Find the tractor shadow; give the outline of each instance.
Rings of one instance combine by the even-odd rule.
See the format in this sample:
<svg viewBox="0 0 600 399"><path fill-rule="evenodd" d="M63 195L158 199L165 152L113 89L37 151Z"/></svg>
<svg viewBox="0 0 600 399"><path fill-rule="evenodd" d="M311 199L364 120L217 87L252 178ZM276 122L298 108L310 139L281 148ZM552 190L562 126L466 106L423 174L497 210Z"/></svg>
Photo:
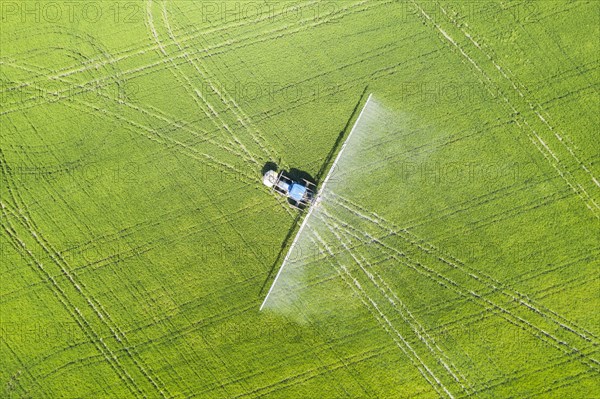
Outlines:
<svg viewBox="0 0 600 399"><path fill-rule="evenodd" d="M297 182L301 182L305 180L315 185L316 187L316 182L315 178L307 172L295 168L291 168L289 171L285 171L283 172L293 180Z"/></svg>
<svg viewBox="0 0 600 399"><path fill-rule="evenodd" d="M299 169L293 168L287 170L283 170L279 171L279 168L277 163L269 161L262 167L261 174L262 175L271 170L274 170L278 172L282 172L286 176L297 182L302 182L303 179L311 183L316 185L317 180L313 176L307 172Z"/></svg>
<svg viewBox="0 0 600 399"><path fill-rule="evenodd" d="M263 175L270 170L274 170L276 171L278 170L278 166L277 163L273 162L267 162L263 167L261 172L261 176L265 176Z"/></svg>
<svg viewBox="0 0 600 399"><path fill-rule="evenodd" d="M361 108L361 104L363 104L368 91L368 84L364 89L361 95L345 125L339 133L334 144L331 149L327 155L316 176L316 180L320 183L324 176L330 168L333 161L334 157L337 153L340 146L345 140L349 133L348 131L351 127L351 125L355 118Z"/></svg>
<svg viewBox="0 0 600 399"><path fill-rule="evenodd" d="M272 282L274 273L278 268L276 267L280 264L282 257L284 257L287 251L289 241L293 238L294 232L298 229L301 218L303 212L298 212L291 227L288 232L282 243L278 254L272 265L268 274L259 292L259 297L264 297L265 293L266 295L265 289L269 288L269 282Z"/></svg>

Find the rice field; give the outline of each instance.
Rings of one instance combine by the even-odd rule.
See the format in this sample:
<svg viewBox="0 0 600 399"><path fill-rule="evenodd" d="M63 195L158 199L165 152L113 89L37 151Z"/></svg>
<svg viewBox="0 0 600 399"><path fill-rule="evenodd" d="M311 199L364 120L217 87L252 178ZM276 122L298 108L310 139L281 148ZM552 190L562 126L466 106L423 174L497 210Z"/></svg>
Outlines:
<svg viewBox="0 0 600 399"><path fill-rule="evenodd" d="M5 398L600 398L600 288L598 270L600 263L600 3L593 1L413 1L369 0L273 2L156 0L107 2L7 1L0 3L0 174L0 393ZM261 184L265 163L304 172L322 183L340 141L353 132L299 237L264 309L258 310L306 213L300 213Z"/></svg>

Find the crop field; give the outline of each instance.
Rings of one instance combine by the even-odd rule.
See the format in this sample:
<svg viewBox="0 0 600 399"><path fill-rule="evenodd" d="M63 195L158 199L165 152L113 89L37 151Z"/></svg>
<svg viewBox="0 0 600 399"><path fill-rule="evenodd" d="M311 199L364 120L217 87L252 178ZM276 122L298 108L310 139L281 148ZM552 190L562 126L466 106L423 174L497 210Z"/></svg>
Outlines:
<svg viewBox="0 0 600 399"><path fill-rule="evenodd" d="M423 1L367 0L274 2L165 0L80 2L7 0L0 3L0 398L558 398L600 398L600 1ZM266 163L311 176L318 184L330 177L310 211L299 212L261 183ZM264 309L258 311L277 274L278 278Z"/></svg>

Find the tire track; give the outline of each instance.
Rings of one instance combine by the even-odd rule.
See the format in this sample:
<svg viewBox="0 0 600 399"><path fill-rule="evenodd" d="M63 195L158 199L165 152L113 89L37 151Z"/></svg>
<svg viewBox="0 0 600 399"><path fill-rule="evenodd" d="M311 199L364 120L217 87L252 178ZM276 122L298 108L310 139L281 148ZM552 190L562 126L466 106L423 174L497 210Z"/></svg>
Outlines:
<svg viewBox="0 0 600 399"><path fill-rule="evenodd" d="M124 122L130 126L121 125L129 131L142 136L156 143L160 144L168 150L176 148L180 149L179 153L188 157L202 162L218 171L227 171L231 174L243 180L244 178L248 182L256 183L256 179L250 174L224 162L220 161L214 157L206 153L201 152L194 148L178 140L173 139L160 133L156 130L115 113L102 109L92 104L85 102L80 102L86 107L84 111L96 116L108 117L112 120L118 120ZM84 109L75 105L66 103L68 107L81 111ZM97 110L98 114L93 113Z"/></svg>
<svg viewBox="0 0 600 399"><path fill-rule="evenodd" d="M142 56L149 52L161 49L156 43L152 44L147 44L144 40L139 47L134 47L115 53L113 58L109 60L99 57L90 59L82 66L78 65L74 65L56 70L53 75L47 77L52 80L62 78L100 68L115 63L126 61L135 56ZM254 25L261 22L267 21L272 18L281 16L288 12L287 9L274 14L252 20L220 25L220 26L204 30L198 29L190 34L182 38L185 40L191 40L206 36L212 33L217 33L235 28L239 28ZM8 87L4 90L0 90L0 93L25 87L23 85L30 86L45 80L46 76L38 81L34 80L22 83L16 86ZM318 3L318 1L311 1L297 5L299 9ZM175 46L172 44L166 44L165 47Z"/></svg>
<svg viewBox="0 0 600 399"><path fill-rule="evenodd" d="M378 245L386 251L393 254L392 256L397 262L406 266L414 270L420 274L433 280L443 287L449 289L472 302L477 304L488 310L492 310L499 316L511 324L526 331L534 337L560 351L567 356L571 356L578 361L592 369L597 368L597 361L586 355L585 351L570 346L565 342L539 327L536 326L519 316L512 313L506 308L504 308L488 299L471 290L467 292L462 291L457 283L418 262L412 260L395 248L390 246L371 236L367 233L362 232L366 238Z"/></svg>
<svg viewBox="0 0 600 399"><path fill-rule="evenodd" d="M559 389L571 386L580 382L584 379L593 377L597 380L597 376L593 376L593 374L588 371L584 371L577 374L573 376L568 376L552 382L551 384L546 386L545 389L535 392L523 397L523 399L528 399L533 397L537 397L544 394L555 391Z"/></svg>
<svg viewBox="0 0 600 399"><path fill-rule="evenodd" d="M597 369L600 363L595 359L584 356L580 349L518 315L511 312L506 308L477 292L472 288L463 287L453 280L443 275L430 267L410 258L407 254L387 244L366 232L360 231L341 220L337 220L341 225L359 234L364 235L366 239L377 245L399 262L420 274L427 277L474 303L487 309L493 309L506 321L529 332L530 334L567 355L576 357L581 363L592 369ZM458 266L435 254L431 254L431 259L455 270L461 270ZM519 303L523 305L531 315L541 316L541 312L534 307L525 306L525 300L519 299ZM463 272L465 277L479 284L486 284L482 279L470 272ZM577 338L589 343L589 337L585 338L577 332L573 332L561 326L568 333L572 333ZM424 254L429 254L426 250L422 250Z"/></svg>
<svg viewBox="0 0 600 399"><path fill-rule="evenodd" d="M174 35L169 19L165 0L162 3L162 10L163 20L171 41L176 45L178 49L186 55L185 60L190 63L208 85L214 94L216 94L220 100L235 116L242 126L250 135L252 139L259 147L263 151L267 158L272 160L281 158L268 143L266 140L254 126L250 126L252 123L244 112L237 103L234 98L229 95L224 88L220 90L213 85L209 78L206 68L200 68L199 63L195 62L192 58L185 53L180 43Z"/></svg>
<svg viewBox="0 0 600 399"><path fill-rule="evenodd" d="M197 89L186 74L173 61L166 51L160 39L153 21L152 4L152 0L147 0L146 5L146 23L150 32L152 37L159 47L162 56L170 60L173 69L169 68L169 70L173 75L186 89L196 104L215 125L220 131L223 127L229 135L223 137L228 140L231 139L240 149L254 164L258 165L259 163L243 144L239 140L233 131L226 122L222 119L214 108L207 100L200 90ZM183 52L184 58L187 58L187 53ZM184 83L180 80L182 79L186 82Z"/></svg>
<svg viewBox="0 0 600 399"><path fill-rule="evenodd" d="M509 384L513 384L530 376L534 375L538 375L543 372L552 370L572 363L574 359L570 358L566 358L563 356L556 357L538 367L518 370L514 372L506 374L488 381L488 385L475 392L475 395L491 391L496 388Z"/></svg>
<svg viewBox="0 0 600 399"><path fill-rule="evenodd" d="M434 255L441 261L447 264L453 268L478 281L483 282L492 290L501 289L503 293L513 301L528 308L537 314L551 321L561 328L573 334L586 342L591 343L595 346L599 344L594 335L590 332L580 328L570 321L540 304L533 301L526 295L516 290L507 284L502 282L479 270L474 269L460 260L448 254L443 252L438 248L422 239L406 229L401 229L391 223L375 213L368 211L356 203L334 194L336 199L340 200L338 204L361 218L363 218L392 234L396 233L399 237L403 238L406 242L418 248L425 253ZM354 210L350 209L348 205L354 207ZM370 216L366 215L367 211Z"/></svg>
<svg viewBox="0 0 600 399"><path fill-rule="evenodd" d="M362 239L348 230L346 230L347 235L365 243L366 246L370 242L366 242ZM331 220L334 226L337 224L334 217L325 212L325 216ZM441 329L447 334L448 330L439 326L433 329L429 330L433 332L437 332ZM484 389L487 390L491 389L491 386L489 386L490 381L486 381L488 382L482 382ZM476 390L478 391L472 391L468 393L467 392L467 396L476 395L477 392L480 392L480 390ZM592 349L592 351L590 354L590 351L586 351L585 355L588 356L593 353L597 351L597 349ZM486 315L489 316L489 313L483 312L481 313ZM343 239L340 237L335 237L340 241ZM568 361L572 361L576 359L571 358L570 357ZM460 321L462 319L456 319L454 322ZM426 330L424 328L423 331L427 334ZM560 359L564 359L563 355L562 357L561 355ZM482 381L485 379L482 376ZM497 312L493 314L497 315ZM553 366L551 366L546 367L549 368ZM444 356L446 355L441 354ZM527 373L530 374L532 373Z"/></svg>
<svg viewBox="0 0 600 399"><path fill-rule="evenodd" d="M460 387L467 396L473 391L471 385L467 388L465 384L470 385L466 379L437 344L435 341L415 318L406 306L384 280L372 267L368 260L357 252L362 261L357 258L344 242L344 237L340 236L335 230L339 231L347 240L350 236L355 237L343 229L324 208L319 209L325 217L324 219L319 213L321 219L333 234L338 242L340 242L353 259L356 264L378 289L404 321L412 330L415 335L426 347L436 359L437 363L443 366L446 372Z"/></svg>
<svg viewBox="0 0 600 399"><path fill-rule="evenodd" d="M165 114L164 112L153 107L148 107L152 109L147 109L124 100L120 99L114 99L103 93L97 91L96 93L100 96L108 100L115 100L118 104L123 105L143 115L166 123L175 128L187 131L195 137L202 139L197 144L207 142L221 149L247 160L250 160L247 155L240 152L234 147L232 147L222 144L208 136L208 132L204 131L205 136L199 135L197 131L188 127L190 123L182 119L177 122L176 117ZM36 71L32 68L38 68L28 65L18 65L12 62L6 62L6 64L22 70L34 73L41 73ZM59 80L69 85L78 85L74 82L70 82L63 79Z"/></svg>
<svg viewBox="0 0 600 399"><path fill-rule="evenodd" d="M364 84L364 80L367 79L374 81L386 76L381 74L385 71L388 75L395 73L393 69L397 69L407 63L405 61L392 66L379 69L372 72L367 75L349 81L339 86L339 90L335 89L331 89L325 90L323 94L326 96L354 89L359 86ZM304 99L306 101L302 101L298 98L287 103L284 110L281 106L276 112L272 109L252 116L252 119L259 122L264 120L292 110L315 101L315 98ZM280 92L288 88L293 84L288 84L275 92ZM417 61L422 57L420 56L410 61ZM426 55L429 55L437 52L440 50L436 50ZM61 97L61 99L66 99L69 97ZM215 132L219 132L218 128ZM346 65L352 65L352 63Z"/></svg>
<svg viewBox="0 0 600 399"><path fill-rule="evenodd" d="M382 350L370 350L345 357L342 361L331 362L282 379L268 385L261 386L233 396L232 399L248 397L258 398L266 396L298 384L302 384L313 379L342 369L348 366L353 366L373 359L382 354Z"/></svg>
<svg viewBox="0 0 600 399"><path fill-rule="evenodd" d="M104 326L108 328L112 336L121 345L129 345L127 338L113 321L110 315L100 303L90 295L86 293L87 287L72 274L72 269L64 258L52 245L44 236L31 217L25 207L25 215L20 215L16 213L10 208L7 209L16 218L21 219L21 225L29 232L51 261L59 268L62 273L87 303ZM159 387L152 377L147 371L143 364L127 349L127 346L123 346L127 354L132 361L142 374L162 396L166 398L165 393L162 391L167 389L163 386ZM109 349L110 353L113 352Z"/></svg>
<svg viewBox="0 0 600 399"><path fill-rule="evenodd" d="M557 155L536 131L529 124L525 118L517 109L501 88L493 82L491 78L473 58L467 54L461 46L430 16L416 2L411 0L420 12L423 17L425 22L431 23L441 36L440 39L447 41L460 53L463 58L467 60L488 83L481 81L493 98L497 95L488 87L491 86L495 88L497 92L502 98L515 116L515 122L538 150L557 172L567 185L584 203L589 210L593 213L595 217L600 218L600 207L581 185L576 182L574 176L567 170L560 168L561 162ZM530 132L526 132L524 126L528 128ZM522 123L519 120L519 115Z"/></svg>
<svg viewBox="0 0 600 399"><path fill-rule="evenodd" d="M490 313L486 311L481 311L481 312L469 315L461 319L457 319L451 322L439 325L436 329L440 331L451 331L460 329L464 327L463 323L473 321L482 320L490 316ZM555 286L537 291L532 292L538 299L542 299L549 295L555 294L560 292L574 282L578 282L581 280L587 280L590 276L581 276L566 282L559 286ZM465 303L466 299L456 299L458 300L441 302L432 305L430 309L428 307L426 314L432 315L440 311L455 309ZM492 295L495 291L491 289L480 294L483 296ZM513 304L508 310L513 310L522 305L518 304ZM589 336L598 339L593 333L589 333Z"/></svg>
<svg viewBox="0 0 600 399"><path fill-rule="evenodd" d="M121 126L134 133L140 135L166 147L167 149L180 148L178 152L191 158L202 162L218 171L223 172L227 171L234 176L244 179L255 184L257 180L251 175L233 166L220 161L208 154L201 152L194 148L184 143L159 133L156 129L150 128L116 113L83 100L73 99L73 103L63 101L63 105L77 110L85 112L95 117L99 116L110 118L111 121L118 120L127 124Z"/></svg>
<svg viewBox="0 0 600 399"><path fill-rule="evenodd" d="M98 310L92 302L88 301L88 303L92 306L94 306L94 310L100 315L99 311ZM125 348L127 353L127 354L131 356L131 354L127 348ZM136 250L136 254L139 254L138 250L137 252ZM137 360L133 359L131 359L135 362ZM147 377L151 379L152 378L147 376L149 375L146 375ZM111 331L114 333L112 334L117 334L113 332L115 331ZM119 342L121 342L120 339ZM144 370L143 370L144 372L146 371ZM110 317L109 315L108 317ZM118 337L117 338L118 340Z"/></svg>
<svg viewBox="0 0 600 399"><path fill-rule="evenodd" d="M11 346L5 338L5 334L0 334L0 343L4 344L11 354L21 367L17 371L6 383L3 391L8 394L9 397L13 395L11 393L14 389L12 384L15 383L19 385L22 392L22 396L28 395L28 390L20 380L23 373L27 376L32 383L37 386L39 394L46 398L49 397L46 391L43 390L42 386L38 380L25 365L21 358ZM3 368L7 377L9 364L7 359L4 357ZM19 376L16 378L13 376Z"/></svg>
<svg viewBox="0 0 600 399"><path fill-rule="evenodd" d="M41 279L49 282L48 287L81 329L87 336L96 349L102 354L105 361L107 361L116 374L135 397L144 396L144 394L140 387L126 370L115 355L105 343L92 328L90 324L78 308L72 304L67 294L47 271L28 248L24 241L22 241L10 221L7 213L11 209L0 200L0 206L4 219L2 226L4 230L11 239L15 248L23 257L23 259L29 259L29 263L33 269L37 271ZM21 220L18 216L16 220Z"/></svg>
<svg viewBox="0 0 600 399"><path fill-rule="evenodd" d="M334 257L325 241L314 230L310 230L317 242L310 236L311 241L316 245L325 249L331 256L327 259L331 265L338 273L340 277L361 301L366 308L371 313L378 323L407 357L423 377L432 387L440 397L446 396L452 398L454 397L441 382L423 362L418 356L412 347L400 333L396 329L385 315L379 308L378 304L368 296L358 281L354 278L346 267L340 263L336 262Z"/></svg>
<svg viewBox="0 0 600 399"><path fill-rule="evenodd" d="M228 40L205 49L206 57L209 57L227 53L231 51L274 40L293 35L324 24L339 20L350 15L361 13L375 8L394 3L391 0L381 1L374 5L361 8L357 7L368 1L355 4L344 9L345 10L328 19L323 19L317 22L310 23L311 18L304 20L298 22L299 27L291 30L286 26L269 31L241 38L237 40ZM127 70L122 72L121 76L125 76L133 73L141 72L159 65L168 64L180 65L173 62L178 59L183 60L181 64L186 64L185 57L188 55L198 51L192 46L190 46L191 52L185 47L186 52L169 57L164 57L157 61L138 67ZM39 105L38 103L24 107L25 102L20 102L19 107L12 109L7 109L0 112L0 116L10 113L19 111ZM109 78L99 78L83 83L86 85L90 85L94 87L103 87L97 84ZM54 100L68 98L63 95L69 92L69 89L55 92ZM32 97L28 101L37 99L37 97ZM210 52L215 49L220 49L220 51ZM160 46L155 49L160 50Z"/></svg>
<svg viewBox="0 0 600 399"><path fill-rule="evenodd" d="M438 6L442 12L454 26L457 29L462 32L465 36L494 66L499 72L511 85L521 98L525 100L530 108L554 136L567 150L577 163L589 176L594 183L600 188L600 183L597 178L591 172L585 164L581 161L568 144L566 137L562 132L558 132L548 121L549 115L547 111L543 108L539 102L532 102L526 99L532 97L530 91L520 82L515 82L515 75L507 68L508 72L514 77L511 79L502 67L484 50L488 46L484 43L480 44L474 39L474 35L468 32L469 26L464 20L459 24L456 19L449 15L443 7L438 2ZM596 207L600 207L596 202L592 200ZM525 91L529 96L524 95ZM542 115L543 112L546 116Z"/></svg>

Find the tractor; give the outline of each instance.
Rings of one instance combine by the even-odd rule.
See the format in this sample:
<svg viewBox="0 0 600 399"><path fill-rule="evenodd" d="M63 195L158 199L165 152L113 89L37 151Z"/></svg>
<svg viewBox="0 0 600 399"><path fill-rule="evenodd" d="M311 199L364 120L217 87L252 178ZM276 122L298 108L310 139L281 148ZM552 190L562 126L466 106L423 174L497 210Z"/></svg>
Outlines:
<svg viewBox="0 0 600 399"><path fill-rule="evenodd" d="M302 210L310 206L314 200L316 188L315 184L305 179L299 179L302 181L295 181L282 171L279 173L275 170L268 170L263 177L263 184L278 193L288 198L288 201L292 207Z"/></svg>

